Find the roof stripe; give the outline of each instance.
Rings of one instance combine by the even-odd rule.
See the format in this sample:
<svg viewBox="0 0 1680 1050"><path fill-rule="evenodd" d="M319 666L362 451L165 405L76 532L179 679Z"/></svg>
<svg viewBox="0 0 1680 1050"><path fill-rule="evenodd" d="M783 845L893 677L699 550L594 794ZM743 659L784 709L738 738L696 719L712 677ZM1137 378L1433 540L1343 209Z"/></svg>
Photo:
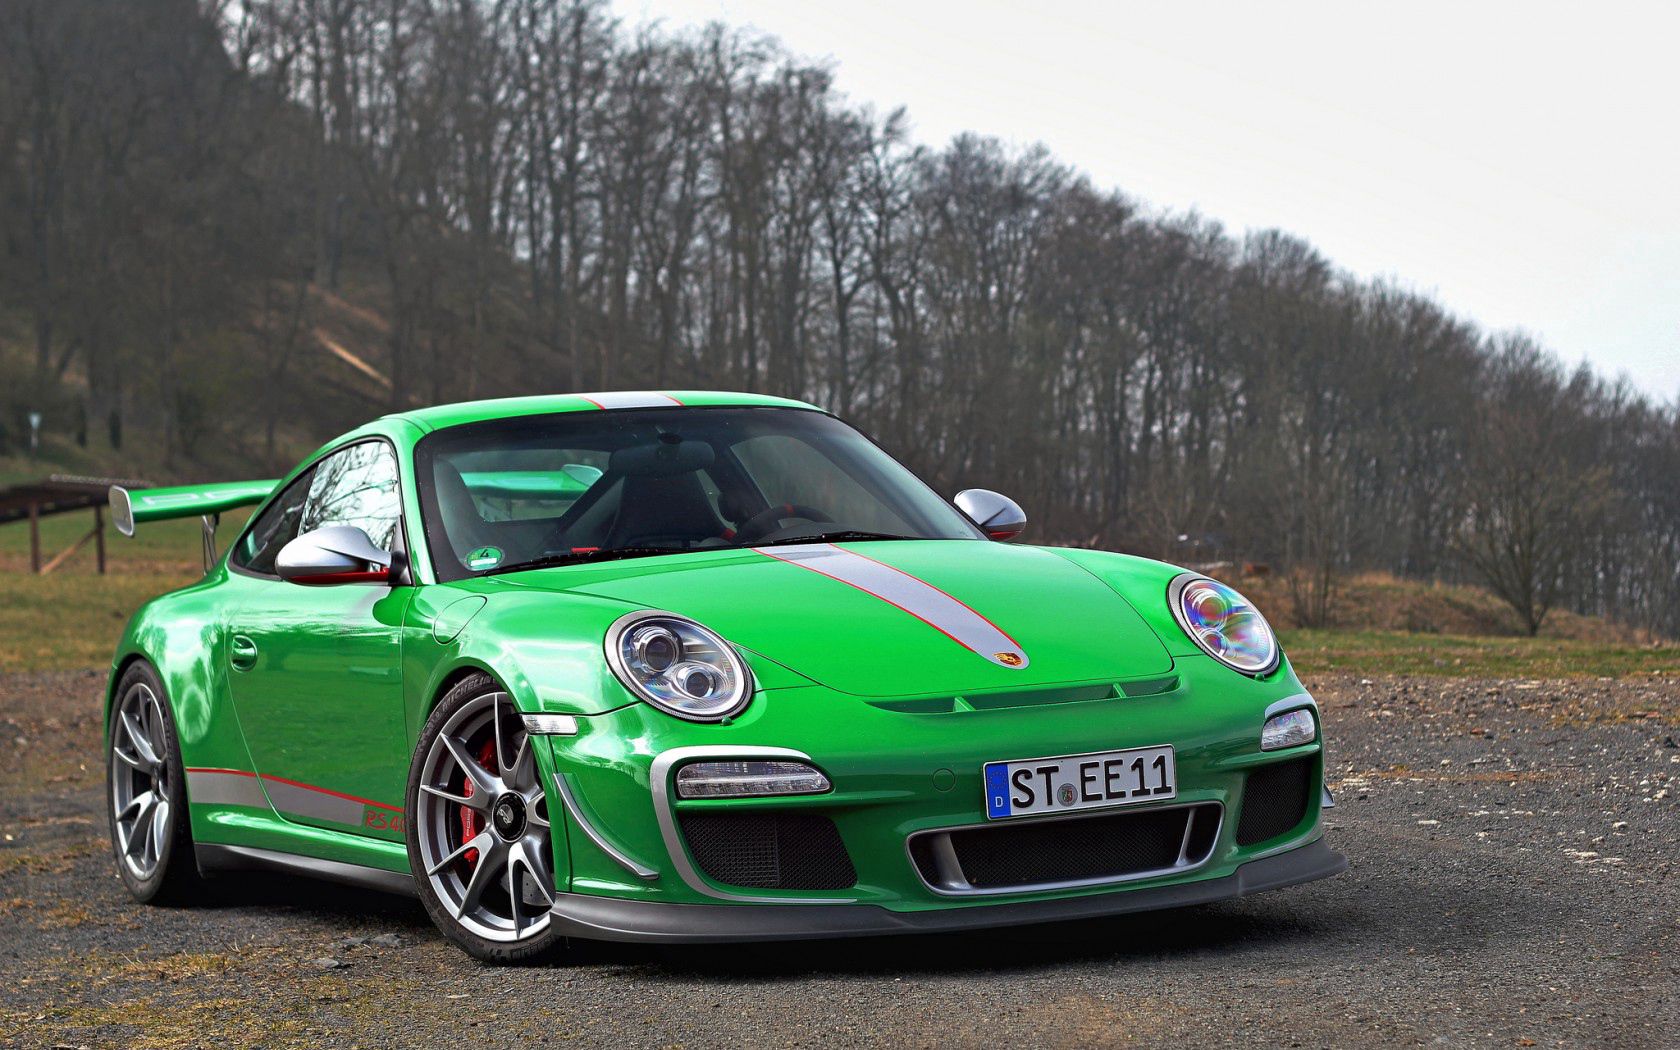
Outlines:
<svg viewBox="0 0 1680 1050"><path fill-rule="evenodd" d="M999 627L955 597L898 568L830 543L757 548L759 553L847 584L903 611L998 666L1014 669L1028 667L1029 659L1016 641Z"/></svg>
<svg viewBox="0 0 1680 1050"><path fill-rule="evenodd" d="M618 392L581 393L574 395L601 409L624 409L681 406L682 402L676 398L664 393L645 391L622 391Z"/></svg>

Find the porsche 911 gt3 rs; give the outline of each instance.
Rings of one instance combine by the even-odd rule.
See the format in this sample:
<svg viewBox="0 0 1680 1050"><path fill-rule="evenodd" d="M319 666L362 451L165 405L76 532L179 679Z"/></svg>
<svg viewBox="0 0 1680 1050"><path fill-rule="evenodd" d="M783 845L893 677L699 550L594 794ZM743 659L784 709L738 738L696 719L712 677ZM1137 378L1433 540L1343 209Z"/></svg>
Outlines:
<svg viewBox="0 0 1680 1050"><path fill-rule="evenodd" d="M238 869L277 869L417 895L445 935L484 961L513 962L544 956L568 937L663 941L729 941L933 931L1067 920L1210 901L1333 875L1347 864L1322 838L1323 746L1319 714L1260 612L1226 584L1153 561L1100 551L1012 544L1027 523L1017 504L981 489L945 501L856 430L808 404L757 395L677 392L560 395L444 406L390 415L330 442L282 479L111 493L119 530L171 517L203 516L207 569L202 581L149 602L130 621L112 662L107 721L109 808L117 871L138 900L191 899L203 878ZM257 508L225 553L214 546L216 516L243 505Z"/></svg>

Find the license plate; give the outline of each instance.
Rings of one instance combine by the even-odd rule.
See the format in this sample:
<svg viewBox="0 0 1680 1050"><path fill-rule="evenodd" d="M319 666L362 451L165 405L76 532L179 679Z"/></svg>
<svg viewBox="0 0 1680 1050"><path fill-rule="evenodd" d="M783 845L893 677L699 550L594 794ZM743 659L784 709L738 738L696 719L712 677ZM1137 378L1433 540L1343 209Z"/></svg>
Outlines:
<svg viewBox="0 0 1680 1050"><path fill-rule="evenodd" d="M1177 793L1174 751L1170 745L1080 755L987 763L984 767L987 817L993 819L1060 813L1173 799Z"/></svg>

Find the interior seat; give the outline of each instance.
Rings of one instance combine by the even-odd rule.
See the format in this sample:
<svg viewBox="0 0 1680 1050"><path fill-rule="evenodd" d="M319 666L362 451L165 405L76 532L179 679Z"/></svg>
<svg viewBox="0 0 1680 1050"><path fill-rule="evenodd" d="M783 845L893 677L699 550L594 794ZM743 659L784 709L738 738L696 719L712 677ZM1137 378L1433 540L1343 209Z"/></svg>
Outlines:
<svg viewBox="0 0 1680 1050"><path fill-rule="evenodd" d="M467 554L481 546L492 545L493 539L459 470L445 460L439 459L434 462L434 487L442 520L454 557L464 564Z"/></svg>
<svg viewBox="0 0 1680 1050"><path fill-rule="evenodd" d="M691 545L719 537L727 530L708 500L697 471L667 476L628 476L623 479L617 514L604 546L611 547L648 545L663 546Z"/></svg>

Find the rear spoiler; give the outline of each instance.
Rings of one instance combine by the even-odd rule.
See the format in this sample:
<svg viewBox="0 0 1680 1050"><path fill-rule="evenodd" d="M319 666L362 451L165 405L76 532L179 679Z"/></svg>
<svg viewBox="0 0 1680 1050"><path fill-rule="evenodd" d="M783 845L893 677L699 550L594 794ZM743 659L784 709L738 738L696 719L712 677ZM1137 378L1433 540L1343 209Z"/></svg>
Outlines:
<svg viewBox="0 0 1680 1050"><path fill-rule="evenodd" d="M114 525L122 535L133 537L137 523L199 516L202 524L204 571L209 572L219 560L214 539L221 512L259 503L271 495L279 480L258 480L199 485L154 488L131 491L119 485L110 486L109 501Z"/></svg>
<svg viewBox="0 0 1680 1050"><path fill-rule="evenodd" d="M228 510L259 503L268 497L279 480L246 481L144 489L133 491L113 484L109 491L109 501L114 525L121 534L132 537L138 523L193 517L210 518Z"/></svg>

